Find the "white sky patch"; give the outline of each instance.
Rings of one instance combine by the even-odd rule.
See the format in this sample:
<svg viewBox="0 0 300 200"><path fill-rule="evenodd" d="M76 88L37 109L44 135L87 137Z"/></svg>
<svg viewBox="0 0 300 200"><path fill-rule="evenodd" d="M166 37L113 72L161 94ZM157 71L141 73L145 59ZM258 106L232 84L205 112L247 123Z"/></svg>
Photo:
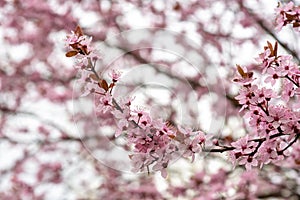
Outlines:
<svg viewBox="0 0 300 200"><path fill-rule="evenodd" d="M124 17L126 21L130 22L130 27L135 28L147 28L149 27L151 23L150 24L150 19L145 17L139 10L132 10L129 12L125 13Z"/></svg>
<svg viewBox="0 0 300 200"><path fill-rule="evenodd" d="M76 7L75 7L73 11L79 18L79 24L83 27L90 27L92 26L101 19L98 14L97 14L94 12L88 12L85 10L84 10L78 6Z"/></svg>
<svg viewBox="0 0 300 200"><path fill-rule="evenodd" d="M209 96L206 97L208 98L204 98L204 97L199 101L198 102L198 111L200 115L199 118L199 122L203 130L209 130L211 125L212 119L212 114L210 110L211 104L210 106L209 100Z"/></svg>
<svg viewBox="0 0 300 200"><path fill-rule="evenodd" d="M32 49L30 44L24 44L26 43L15 46L10 46L10 48L6 49L7 52L10 58L11 59L17 61L15 62L19 62L27 58L31 55Z"/></svg>
<svg viewBox="0 0 300 200"><path fill-rule="evenodd" d="M0 145L0 169L3 170L9 169L14 166L15 162L23 156L24 152L23 153L23 148L14 146L12 149L12 147L9 143L5 142L1 142ZM9 148L9 152L8 150Z"/></svg>
<svg viewBox="0 0 300 200"><path fill-rule="evenodd" d="M131 43L136 44L138 44L144 40L149 40L150 37L151 39L151 34L150 34L148 29L132 29L134 30L127 31L123 33L121 33L121 38L124 34L127 40L128 39Z"/></svg>

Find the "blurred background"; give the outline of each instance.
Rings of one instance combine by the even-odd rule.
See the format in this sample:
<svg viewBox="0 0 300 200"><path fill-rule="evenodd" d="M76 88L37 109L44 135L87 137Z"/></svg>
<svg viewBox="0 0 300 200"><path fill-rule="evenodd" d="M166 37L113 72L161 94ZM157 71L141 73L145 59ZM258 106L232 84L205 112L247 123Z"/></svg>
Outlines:
<svg viewBox="0 0 300 200"><path fill-rule="evenodd" d="M250 0L193 0L189 1L139 0L21 0L0 0L0 199L175 199L210 198L211 188L200 184L191 187L192 191L184 196L178 197L180 189L184 184L192 185L190 181L197 177L220 190L220 196L226 197L238 194L240 188L233 182L240 183L242 169L231 172L232 166L228 163L226 155L217 155L199 156L193 164L188 160L181 158L170 166L168 179L162 179L159 174L132 174L129 156L130 150L122 138L117 140L113 137L116 126L110 115L95 112L95 101L98 99L93 96L81 97L82 87L75 66L76 60L64 57L67 48L64 42L66 36L79 24L86 35L92 36L95 49L103 56L97 63L97 71L107 79L110 69L118 69L123 71L123 77L114 92L120 96L135 96L134 104L146 107L154 117L159 117L169 121L175 125L188 126L224 140L231 141L245 134L247 130L239 112L240 108L234 98L238 91L238 86L231 83L238 63L255 71L258 66L254 59L261 52L267 40L271 42L279 41L281 53L290 53L299 62L299 36L288 28L278 33L274 30L276 1ZM277 173L259 177L270 185L267 198L299 197L299 169L284 170L271 166L268 170L273 169ZM215 181L205 173L223 177L222 181ZM227 191L221 189L220 183L228 186ZM274 188L281 188L284 192L274 192ZM201 195L196 192L202 186ZM258 188L249 188L258 192Z"/></svg>

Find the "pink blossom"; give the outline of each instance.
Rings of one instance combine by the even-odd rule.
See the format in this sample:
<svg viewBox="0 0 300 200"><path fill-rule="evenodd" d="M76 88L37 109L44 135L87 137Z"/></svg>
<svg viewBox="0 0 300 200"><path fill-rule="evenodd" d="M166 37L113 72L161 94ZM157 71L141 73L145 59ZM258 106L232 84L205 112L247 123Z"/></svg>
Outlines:
<svg viewBox="0 0 300 200"><path fill-rule="evenodd" d="M275 57L269 57L271 56L271 52L270 49L266 49L263 53L259 54L259 56L260 57L256 58L256 61L262 64L263 71L261 72L264 74L268 68L269 68L271 64L275 59Z"/></svg>
<svg viewBox="0 0 300 200"><path fill-rule="evenodd" d="M103 113L105 113L109 111L112 111L113 107L112 106L112 96L108 93L104 94L106 95L100 97L99 104L97 107L97 111Z"/></svg>
<svg viewBox="0 0 300 200"><path fill-rule="evenodd" d="M237 99L241 105L243 105L240 111L245 110L243 109L247 108L251 110L255 110L258 108L256 107L266 106L269 101L273 98L277 97L272 89L268 89L264 87L261 89L259 89L257 85L253 85L245 87L244 87L240 89L239 94L239 95L234 98Z"/></svg>
<svg viewBox="0 0 300 200"><path fill-rule="evenodd" d="M297 74L299 74L299 70L297 65L292 61L292 56L288 55L283 55L278 58L278 61L279 65L276 69L281 75L282 76L291 76Z"/></svg>
<svg viewBox="0 0 300 200"><path fill-rule="evenodd" d="M276 79L277 81L280 77L280 74L275 70L273 68L269 68L268 67L267 72L269 76L265 79L265 83L269 83L270 82L273 87L276 82Z"/></svg>
<svg viewBox="0 0 300 200"><path fill-rule="evenodd" d="M294 84L291 82L285 79L283 81L283 89L281 94L281 98L286 102L288 102L292 96L293 97L295 95L295 91Z"/></svg>
<svg viewBox="0 0 300 200"><path fill-rule="evenodd" d="M185 129L181 127L178 127L178 129L183 136L184 143L183 143L179 145L180 149L184 149L182 156L187 158L190 157L192 158L192 162L194 161L195 157L196 154L201 152L201 151L204 146L206 139L206 137L203 132L199 131L195 131L193 132L191 128Z"/></svg>
<svg viewBox="0 0 300 200"><path fill-rule="evenodd" d="M253 165L254 167L258 166L258 162L256 158L252 156L244 156L244 158L243 156L239 162L239 165L245 165L245 166L247 170L251 170Z"/></svg>
<svg viewBox="0 0 300 200"><path fill-rule="evenodd" d="M170 158L167 156L165 156L163 157L157 161L158 162L154 165L152 169L155 171L159 171L161 172L161 176L164 178L167 178L168 172L167 174L167 169Z"/></svg>
<svg viewBox="0 0 300 200"><path fill-rule="evenodd" d="M85 38L84 36L80 36L73 31L71 31L71 34L67 35L66 40L65 40L67 45L69 46L69 44L73 44L78 43L86 39Z"/></svg>
<svg viewBox="0 0 300 200"><path fill-rule="evenodd" d="M236 167L238 159L242 156L242 153L240 152L229 151L227 154L228 156L228 158L231 162L234 167Z"/></svg>
<svg viewBox="0 0 300 200"><path fill-rule="evenodd" d="M144 153L140 153L138 154L131 155L129 156L132 162L133 167L132 170L134 172L143 171L149 164L150 166L151 160L152 159L148 157L150 156Z"/></svg>
<svg viewBox="0 0 300 200"><path fill-rule="evenodd" d="M127 129L129 125L129 121L128 120L130 117L130 111L127 107L127 109L123 109L122 111L118 110L114 110L110 112L115 116L113 117L115 117L118 129L116 130L115 137L119 137L117 136L121 135L122 131Z"/></svg>
<svg viewBox="0 0 300 200"><path fill-rule="evenodd" d="M152 121L152 119L149 113L144 110L145 109L140 107L138 108L137 108L133 110L132 109L131 118L130 116L129 120L132 120L142 127L147 127L151 125Z"/></svg>
<svg viewBox="0 0 300 200"><path fill-rule="evenodd" d="M110 78L111 77L113 82L117 82L121 76L122 73L120 71L113 69L110 74Z"/></svg>
<svg viewBox="0 0 300 200"><path fill-rule="evenodd" d="M237 153L237 152L241 152L243 154L248 154L252 152L253 152L253 151L256 146L256 142L250 141L249 142L248 135L246 136L241 138L235 142L233 142L231 143L232 147L236 147L235 148L233 151Z"/></svg>
<svg viewBox="0 0 300 200"><path fill-rule="evenodd" d="M250 100L254 95L255 97L254 91L258 90L257 89L257 86L252 86L254 87L244 87L240 89L239 94L239 95L234 98L240 102L238 103L244 106L241 108L248 108L250 104Z"/></svg>
<svg viewBox="0 0 300 200"><path fill-rule="evenodd" d="M154 121L153 122L153 126L156 130L157 128L156 134L159 135L165 135L171 138L177 137L176 136L176 131L169 126L165 123L160 120L156 120Z"/></svg>
<svg viewBox="0 0 300 200"><path fill-rule="evenodd" d="M273 124L274 128L278 128L279 126L283 125L288 122L292 119L292 116L290 110L282 106L270 106L269 109L269 115L265 117L267 121L268 122Z"/></svg>
<svg viewBox="0 0 300 200"><path fill-rule="evenodd" d="M80 78L79 77L78 82L81 86L82 84L82 90L83 90L81 95L82 97L85 96L89 95L91 93L96 93L104 95L107 92L104 89L99 87L98 82L92 79L91 76L92 74L94 74L89 71L83 70L79 70Z"/></svg>
<svg viewBox="0 0 300 200"><path fill-rule="evenodd" d="M300 161L299 155L300 105L300 68L291 55L277 55L279 51L291 52L299 56L299 48L294 48L295 38L280 38L283 45L267 46L259 57L259 65L249 64L247 68L240 67L235 81L241 89L238 95L239 106L234 98L237 88L229 83L232 62L241 56L239 49L251 50L259 46L261 39L272 36L272 18L263 10L254 10L269 3L227 0L205 1L102 1L98 3L78 0L52 1L25 0L21 1L0 1L3 48L1 52L0 88L0 152L6 154L1 161L0 199L118 199L254 199L268 197L282 199L286 198L297 199L299 182L298 172ZM134 74L131 80L124 79L120 89L113 90L121 79L120 74L115 66L125 65L129 68L149 62L147 73L162 85L170 87L169 97L145 95L146 106L151 107L156 101L170 112L165 112L168 122L161 118L151 116L146 109L135 110L131 107L133 99L126 99L123 94L132 92L137 81L146 82L142 79L146 74ZM173 195L161 188L156 190L153 175L140 175L132 178L123 173L123 158L111 151L110 141L131 152L129 156L135 172L159 172L165 179L170 166L182 154L193 161L201 151L209 152L205 158L195 165L201 172L191 170L180 165L176 170L170 170L170 179L163 183L172 191L173 183L179 184L182 192ZM68 130L71 120L63 121L51 116L43 116L47 111L78 100L79 94L71 95L77 71L81 74L79 81L83 95L93 94L95 110L80 107L74 117L79 120L80 137ZM124 53L110 64L116 70L106 76L103 70L112 55L103 62L93 46L92 38L83 34L80 29L70 33L66 40L68 47L67 57L73 57L76 63L72 69L56 53L61 51L60 47L59 34L72 27L77 23L84 23L87 30L108 52ZM217 120L212 121L212 132L218 127L219 119L224 119L224 133L212 141L201 130L208 124L199 123L199 119L205 118L206 112L196 112L211 93L213 98L213 105L203 109L216 113ZM278 7L276 22L279 28L291 24L299 32L299 7L290 3ZM129 9L140 16L143 25L156 28L130 33L130 39L126 38L127 33L114 35L122 30L135 29L135 22L123 12ZM225 162L222 155L228 153L233 164L245 165L247 169L271 163L270 167L244 174L242 169L232 170L226 166L213 165ZM113 162L108 161L109 167L104 166L85 152L86 148L92 155L108 158L112 156ZM178 59L173 59L156 50L174 47ZM185 64L183 57L192 58L196 71ZM268 77L266 82L280 87L266 88L261 71ZM61 115L66 119L74 118L68 110ZM241 131L245 133L244 141L235 139ZM86 15L92 14L95 20L85 23ZM168 33L167 29L176 25L177 33ZM212 73L213 65L219 66L220 74ZM185 37L192 34L196 41L187 41ZM182 109L184 127L179 127ZM267 32L263 31L261 22L266 22ZM233 45L232 52L226 45L227 41ZM66 173L71 165L75 173ZM234 31L241 28L244 36ZM245 115L237 112L241 106ZM223 114L218 108L227 108ZM218 167L224 168L215 172ZM122 133L122 138L116 138Z"/></svg>
<svg viewBox="0 0 300 200"><path fill-rule="evenodd" d="M285 25L285 20L283 16L284 15L279 14L281 15L277 15L276 19L275 23L276 21L276 25L275 30L279 32L279 31L283 30L282 29Z"/></svg>
<svg viewBox="0 0 300 200"><path fill-rule="evenodd" d="M299 32L299 7L294 6L294 4L291 0L289 3L285 4L279 4L277 8L276 10L275 8L276 14L276 30L280 31L282 28L284 26L288 24L293 24L293 27L297 29Z"/></svg>
<svg viewBox="0 0 300 200"><path fill-rule="evenodd" d="M263 165L263 164L267 164L271 162L273 160L277 158L276 145L276 140L272 139L274 140L268 140L262 144L258 151L259 152L259 156L258 159L260 163L260 167L264 166Z"/></svg>
<svg viewBox="0 0 300 200"><path fill-rule="evenodd" d="M294 4L291 0L289 3L285 4L280 4L278 8L275 9L275 11L279 14L283 12L293 12L290 14L294 14L293 10L294 6Z"/></svg>

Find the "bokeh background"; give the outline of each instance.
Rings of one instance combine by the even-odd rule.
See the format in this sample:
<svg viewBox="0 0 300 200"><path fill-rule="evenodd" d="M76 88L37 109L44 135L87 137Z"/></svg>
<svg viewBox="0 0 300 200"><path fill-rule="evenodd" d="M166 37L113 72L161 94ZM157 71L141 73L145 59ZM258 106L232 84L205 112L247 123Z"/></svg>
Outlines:
<svg viewBox="0 0 300 200"><path fill-rule="evenodd" d="M240 180L241 169L228 173L233 169L225 154L199 156L194 163L182 158L171 165L168 179L161 178L159 173L147 174L132 174L128 154L131 152L122 138L117 140L113 137L115 126L109 114L105 115L95 112L95 100L93 96L81 97L82 90L75 67L75 59L65 57L66 48L64 39L77 25L81 26L85 34L92 36L95 49L101 53L102 59L97 62L97 71L106 77L110 69L120 69L123 73L123 77L114 92L119 94L135 96L135 104L148 108L153 116L162 118L178 125L191 127L225 140L233 140L245 134L245 126L241 116L238 112L240 108L234 98L238 91L238 86L231 83L238 63L255 71L257 64L254 59L263 48L267 40L272 42L279 41L281 53L291 53L298 62L300 53L299 36L288 27L279 33L274 30L274 11L278 1L248 0L193 0L189 1L137 0L43 0L0 0L0 193L0 199L172 199L176 198L176 192L170 189L185 184L190 184L190 178L196 175L204 182L210 179L205 174L216 174L227 179L223 184L229 185ZM280 186L284 191L281 195L299 196L299 170L282 170L262 178L270 185L270 192ZM212 190L207 185L201 191L203 199ZM197 192L191 191L185 199L197 198ZM237 195L238 187L234 187L225 194ZM280 185L288 179L287 185ZM216 185L210 182L211 187Z"/></svg>

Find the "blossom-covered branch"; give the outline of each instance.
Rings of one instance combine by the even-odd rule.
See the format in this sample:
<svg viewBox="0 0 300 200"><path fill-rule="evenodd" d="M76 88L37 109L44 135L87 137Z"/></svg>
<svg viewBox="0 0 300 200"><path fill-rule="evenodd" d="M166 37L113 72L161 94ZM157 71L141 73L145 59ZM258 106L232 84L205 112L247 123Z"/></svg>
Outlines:
<svg viewBox="0 0 300 200"><path fill-rule="evenodd" d="M275 163L287 156L293 151L292 145L298 140L300 132L300 114L298 110L300 106L299 100L300 90L299 86L300 82L300 72L299 67L292 60L292 56L278 55L278 46L277 41L273 46L269 41L264 48L264 52L260 54L257 60L260 64L261 69L261 73L267 76L262 80L273 87L269 88L261 87L254 77L253 72L249 72L237 64L238 77L233 80L243 86L236 98L242 106L241 110L245 110L245 117L248 121L249 125L251 129L249 133L246 137L242 138L236 142L231 144L236 148L229 154L233 163L245 164L247 169L253 166L262 166L271 162ZM280 92L276 92L274 85L281 83L281 87Z"/></svg>
<svg viewBox="0 0 300 200"><path fill-rule="evenodd" d="M75 56L78 62L77 68L80 70L81 74L80 80L85 82L84 91L84 95L91 93L100 96L97 108L97 112L110 112L117 121L117 129L115 135L116 138L123 134L126 137L128 144L133 146L134 153L129 156L133 163L135 172L147 170L149 174L149 165L155 171L160 171L163 177L167 177L167 167L172 160L177 158L180 153L185 157L191 157L193 162L196 153L199 153L204 145L205 139L203 132L199 131L195 132L189 129L178 127L176 128L168 122L161 119L155 119L151 117L149 112L142 107L132 108L133 97L120 97L112 92L120 77L121 73L115 70L110 74L112 83L108 84L95 70L96 61L101 57L95 53L90 45L91 38L84 35L80 27L77 27L75 31L68 35L66 41L71 50L66 53L67 58Z"/></svg>
<svg viewBox="0 0 300 200"><path fill-rule="evenodd" d="M203 151L208 152L223 152L228 151L231 161L235 164L245 165L248 170L253 166L262 166L271 162L282 160L289 147L296 142L299 135L299 113L294 111L289 107L292 103L291 98L298 98L299 92L299 67L292 60L291 56L278 55L278 44L273 45L268 42L264 52L256 59L261 62L262 70L262 74L268 75L264 82L269 83L273 86L278 79L283 79L282 91L279 97L273 89L264 87L260 88L255 82L253 72L249 72L238 65L237 69L239 77L235 78L234 81L242 85L240 93L236 98L242 106L242 110L247 110L245 116L249 121L249 125L252 129L249 134L235 142L233 142L227 146L222 145L216 140L211 147L203 148L206 140L204 133L200 131L193 132L191 129L173 126L161 119L153 119L145 109L141 108L131 108L133 97L119 97L111 92L122 74L113 69L111 75L111 81L110 85L95 72L95 65L100 56L90 56L90 54L96 55L91 49L89 45L91 40L84 36L81 29L78 27L71 35L67 37L67 41L72 50L65 55L69 57L74 56L79 60L79 68L86 78L83 80L89 85L85 87L84 94L93 93L101 96L97 109L104 113L109 111L117 121L117 130L115 136L118 137L123 134L126 138L129 145L132 145L135 154L129 155L133 163L135 171L144 171L146 168L149 173L149 165L154 170L161 171L163 178L167 176L166 169L168 165L180 152L186 157L191 157L193 162L196 153ZM279 98L286 103L286 106L271 103L277 98ZM292 106L299 107L297 100Z"/></svg>

